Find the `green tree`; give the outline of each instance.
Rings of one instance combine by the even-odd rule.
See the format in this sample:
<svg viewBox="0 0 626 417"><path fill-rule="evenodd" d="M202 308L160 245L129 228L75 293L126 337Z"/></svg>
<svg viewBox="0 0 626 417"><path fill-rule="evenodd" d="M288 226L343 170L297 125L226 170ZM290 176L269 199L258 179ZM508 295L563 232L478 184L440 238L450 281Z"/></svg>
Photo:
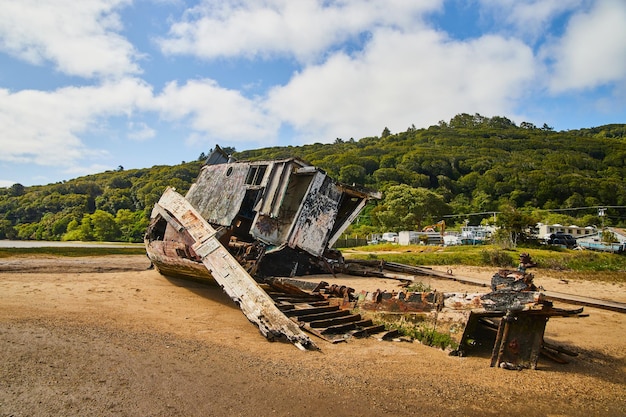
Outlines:
<svg viewBox="0 0 626 417"><path fill-rule="evenodd" d="M619 242L615 234L611 231L607 230L603 230L602 233L602 242L605 243L610 244Z"/></svg>
<svg viewBox="0 0 626 417"><path fill-rule="evenodd" d="M134 212L127 209L121 209L116 213L115 222L120 232L120 240L127 242L141 242L149 222L148 218L143 211L138 211Z"/></svg>
<svg viewBox="0 0 626 417"><path fill-rule="evenodd" d="M24 195L25 191L25 187L21 184L19 183L15 183L9 187L9 195L16 197L18 197Z"/></svg>
<svg viewBox="0 0 626 417"><path fill-rule="evenodd" d="M340 170L340 174L339 181L340 181L346 184L352 184L363 185L365 182L365 178L366 172L365 168L359 165L353 164L343 166Z"/></svg>
<svg viewBox="0 0 626 417"><path fill-rule="evenodd" d="M450 207L439 194L425 188L414 188L404 184L389 187L386 191L383 203L378 210L373 211L379 222L383 226L388 230L398 231L403 230L420 230L423 223L434 223L433 219L438 219L443 215L447 214L451 211Z"/></svg>
<svg viewBox="0 0 626 417"><path fill-rule="evenodd" d="M0 220L0 239L14 239L18 235L17 234L14 228L9 220Z"/></svg>
<svg viewBox="0 0 626 417"><path fill-rule="evenodd" d="M102 210L97 210L90 216L94 240L101 241L114 241L118 239L120 235L120 232L113 215Z"/></svg>
<svg viewBox="0 0 626 417"><path fill-rule="evenodd" d="M14 226L17 233L16 237L21 240L32 240L36 239L36 234L38 227L38 223L25 223Z"/></svg>
<svg viewBox="0 0 626 417"><path fill-rule="evenodd" d="M512 247L515 248L520 241L525 240L530 237L530 228L534 227L537 223L536 219L528 212L521 211L510 205L500 206L501 213L498 215L496 223L509 237Z"/></svg>
<svg viewBox="0 0 626 417"><path fill-rule="evenodd" d="M94 240L93 229L91 218L90 214L85 214L82 219L79 230L80 230L80 239L76 239L79 240L86 241L90 241Z"/></svg>
<svg viewBox="0 0 626 417"><path fill-rule="evenodd" d="M80 223L75 219L68 223L66 233L62 237L62 241L79 241L88 240L83 235L81 227L81 223Z"/></svg>

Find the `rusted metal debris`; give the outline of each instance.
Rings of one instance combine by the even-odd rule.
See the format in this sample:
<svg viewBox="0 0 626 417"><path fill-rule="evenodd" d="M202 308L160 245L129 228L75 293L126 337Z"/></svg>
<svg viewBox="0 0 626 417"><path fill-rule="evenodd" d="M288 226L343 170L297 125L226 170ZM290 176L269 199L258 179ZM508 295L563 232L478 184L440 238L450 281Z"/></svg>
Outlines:
<svg viewBox="0 0 626 417"><path fill-rule="evenodd" d="M360 314L350 311L355 307L351 302L354 298L354 289L339 285L331 285L324 281L317 284L290 278L272 278L267 280L268 287L267 292L275 301L278 307L287 316L298 323L300 327L324 340L332 343L343 342L352 337L360 338L377 335L381 339L386 340L397 336L398 332L394 330L386 330L385 325L373 323L372 319L365 318Z"/></svg>
<svg viewBox="0 0 626 417"><path fill-rule="evenodd" d="M388 332L366 321L357 311L417 317L433 329L443 333L448 332L459 346L450 354L464 356L488 349L491 354L491 365L509 369L536 369L540 355L561 363L567 363L561 354L576 356L575 352L544 341L545 326L551 317L583 317L581 309L558 309L539 292L533 283L532 274L517 270L501 270L492 277L492 291L488 293L456 293L393 291L356 292L350 288L321 282L317 285L303 281L285 278L271 280L270 284L274 289L283 290L290 287L289 293L303 297L307 296L314 297L303 304L292 299L282 299L284 310L294 311L293 315L303 328L321 337L334 342L345 340L356 335L375 335L382 339L397 338L397 333ZM372 265L374 277L384 272L385 265ZM359 274L367 274L362 263ZM368 323L361 328L361 322Z"/></svg>

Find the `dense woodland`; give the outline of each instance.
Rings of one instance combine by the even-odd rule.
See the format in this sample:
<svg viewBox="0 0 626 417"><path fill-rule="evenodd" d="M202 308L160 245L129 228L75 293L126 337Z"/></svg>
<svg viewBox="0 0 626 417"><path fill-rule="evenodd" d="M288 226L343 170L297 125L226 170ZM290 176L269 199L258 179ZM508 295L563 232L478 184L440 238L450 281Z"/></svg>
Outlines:
<svg viewBox="0 0 626 417"><path fill-rule="evenodd" d="M626 222L626 124L617 124L577 130L557 132L545 124L541 128L525 122L518 126L507 118L460 114L450 120L425 129L410 127L405 132L393 133L385 128L379 137L367 137L359 140L338 138L331 144L316 143L311 145L268 148L238 152L231 148L236 158L253 160L297 157L321 168L340 181L382 191L386 198L369 206L354 227L363 232L394 230L414 230L443 219L449 225L490 221L496 212L500 218L531 224L539 221L564 224L625 226ZM26 187L19 184L0 189L0 238L53 240L141 241L153 205L168 185L184 193L195 179L205 158L204 152L193 162L141 169L109 171L49 185ZM606 216L598 217L598 207L607 207Z"/></svg>

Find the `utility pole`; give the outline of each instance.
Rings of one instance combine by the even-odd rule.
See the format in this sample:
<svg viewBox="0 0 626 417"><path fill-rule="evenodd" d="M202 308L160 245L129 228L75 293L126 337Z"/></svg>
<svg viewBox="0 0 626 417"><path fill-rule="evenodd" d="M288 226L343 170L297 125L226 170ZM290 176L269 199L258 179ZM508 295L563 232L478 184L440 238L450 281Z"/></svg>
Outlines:
<svg viewBox="0 0 626 417"><path fill-rule="evenodd" d="M602 220L601 226L602 224L602 229L604 229L604 219L606 212L606 208L598 208L598 216L601 217L601 222Z"/></svg>

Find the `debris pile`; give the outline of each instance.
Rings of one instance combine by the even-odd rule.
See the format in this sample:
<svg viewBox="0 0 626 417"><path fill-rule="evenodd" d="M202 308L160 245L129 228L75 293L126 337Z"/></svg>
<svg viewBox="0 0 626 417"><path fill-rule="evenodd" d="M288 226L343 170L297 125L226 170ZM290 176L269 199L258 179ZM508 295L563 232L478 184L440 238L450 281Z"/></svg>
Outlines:
<svg viewBox="0 0 626 417"><path fill-rule="evenodd" d="M492 277L491 286L492 291L488 293L459 293L392 291L357 292L350 288L321 282L317 285L295 279L285 278L270 280L274 288L292 288L291 292L300 291L302 296L306 295L315 296L314 302L334 300L333 307L317 304L321 310L309 310L310 306L302 307L294 306L284 307L283 311L293 311L292 317L304 329L333 342L345 340L350 337L376 334L382 339L391 339L399 336L397 332L381 335L381 329L358 327L364 320L361 313L384 314L387 319L392 315L417 317L432 330L447 333L456 341L457 347L451 351L452 355L465 356L487 348L491 353L491 365L508 369L536 369L539 356L547 357L560 363L567 362L560 354L576 356L571 350L545 342L544 334L547 321L553 317L581 317L582 308L568 310L557 308L539 292L533 282L533 275L521 269L515 270L500 270ZM377 263L371 272L376 276L385 273L385 266ZM367 275L367 270L362 264L358 274ZM526 267L532 263L526 254ZM332 308L333 312L325 310Z"/></svg>

